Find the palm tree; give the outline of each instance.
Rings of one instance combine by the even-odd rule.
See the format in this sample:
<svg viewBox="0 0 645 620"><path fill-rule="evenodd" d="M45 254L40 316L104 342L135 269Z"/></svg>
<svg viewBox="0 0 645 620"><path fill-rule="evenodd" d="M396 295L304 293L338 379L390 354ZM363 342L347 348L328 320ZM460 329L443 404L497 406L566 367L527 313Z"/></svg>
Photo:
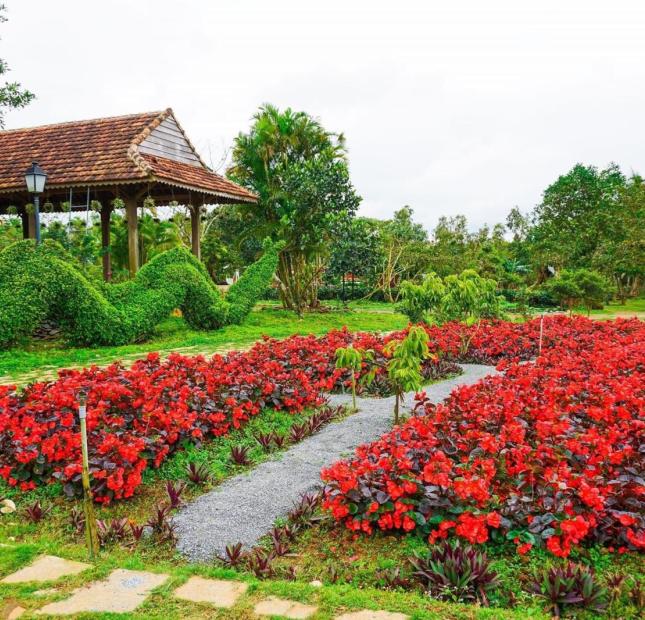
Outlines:
<svg viewBox="0 0 645 620"><path fill-rule="evenodd" d="M244 205L241 209L248 222L247 235L262 239L266 237L287 242L281 253L277 274L281 284L282 301L285 306L300 311L300 307L294 307L291 300L295 297L301 298L300 292L294 296L295 288L308 281L315 287L314 278L305 272L318 273L319 247L304 240L288 204L290 196L285 188L286 179L290 170L324 156L330 161L346 161L346 151L344 135L326 131L319 121L304 112L296 112L289 108L283 111L272 105L265 103L253 117L253 124L248 134L241 133L236 137L232 154L233 164L227 172L229 178L259 194L258 204Z"/></svg>
<svg viewBox="0 0 645 620"><path fill-rule="evenodd" d="M139 221L138 232L139 230L139 243L141 264L145 263L156 255L167 250L181 245L181 238L176 224L170 220L161 220L146 212Z"/></svg>

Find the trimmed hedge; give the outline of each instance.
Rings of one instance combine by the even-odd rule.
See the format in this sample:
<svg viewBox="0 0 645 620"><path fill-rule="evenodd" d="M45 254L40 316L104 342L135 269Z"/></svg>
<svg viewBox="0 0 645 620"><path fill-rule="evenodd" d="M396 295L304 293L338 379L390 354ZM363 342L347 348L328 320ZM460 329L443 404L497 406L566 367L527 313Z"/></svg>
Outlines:
<svg viewBox="0 0 645 620"><path fill-rule="evenodd" d="M264 255L246 271L225 297L218 290L202 263L184 248L175 248L158 255L141 268L133 280L118 284L103 284L90 280L74 266L73 261L59 244L49 241L37 246L30 239L13 244L0 252L0 347L5 348L19 339L30 335L44 319L52 319L58 322L71 343L79 345L119 345L147 338L157 324L178 307L186 320L195 329L216 329L231 323L239 323L247 316L257 299L261 298L270 283L277 265L279 247L267 243Z"/></svg>

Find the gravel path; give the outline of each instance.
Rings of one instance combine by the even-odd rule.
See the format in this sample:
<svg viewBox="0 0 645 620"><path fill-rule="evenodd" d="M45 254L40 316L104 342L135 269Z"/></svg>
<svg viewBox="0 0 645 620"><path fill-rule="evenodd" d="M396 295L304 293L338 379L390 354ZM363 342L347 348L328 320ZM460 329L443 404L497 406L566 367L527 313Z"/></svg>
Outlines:
<svg viewBox="0 0 645 620"><path fill-rule="evenodd" d="M359 411L341 421L327 425L323 430L249 471L229 479L211 491L201 496L177 514L174 520L178 537L177 550L192 561L209 561L222 552L226 545L241 542L246 546L251 547L272 528L277 518L286 515L303 494L320 486L320 470L341 458L350 456L357 446L373 441L389 430L392 424L394 397L382 398L358 398ZM425 387L428 396L435 404L445 399L456 386L475 383L483 377L496 372L492 366L464 364L462 375ZM351 395L330 395L330 405L351 404ZM406 406L413 403L412 394L405 398Z"/></svg>

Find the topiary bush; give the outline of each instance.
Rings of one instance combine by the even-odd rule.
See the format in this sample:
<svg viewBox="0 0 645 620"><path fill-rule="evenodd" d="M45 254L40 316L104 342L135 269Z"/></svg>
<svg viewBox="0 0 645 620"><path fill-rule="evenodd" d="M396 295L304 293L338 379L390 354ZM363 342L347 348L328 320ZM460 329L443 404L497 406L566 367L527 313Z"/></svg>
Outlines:
<svg viewBox="0 0 645 620"><path fill-rule="evenodd" d="M106 284L92 281L74 266L73 261L59 244L49 241L37 246L30 239L14 243L0 252L0 348L5 348L21 338L29 335L44 319L52 319L59 323L70 343L89 346L102 345L119 345L147 338L157 324L178 307L186 320L195 329L216 329L231 323L240 323L269 286L277 264L279 247L267 243L264 255L248 268L226 296L221 295L204 266L186 249L176 248L163 252L144 265L133 280L118 284Z"/></svg>

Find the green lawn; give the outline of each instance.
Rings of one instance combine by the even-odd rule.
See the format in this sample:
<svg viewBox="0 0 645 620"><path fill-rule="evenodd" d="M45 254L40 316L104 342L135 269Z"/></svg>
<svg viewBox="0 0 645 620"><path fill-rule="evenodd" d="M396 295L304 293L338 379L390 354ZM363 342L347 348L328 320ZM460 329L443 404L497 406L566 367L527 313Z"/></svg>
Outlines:
<svg viewBox="0 0 645 620"><path fill-rule="evenodd" d="M633 316L637 316L638 318L645 319L645 298L636 298L627 300L625 304L621 304L617 302L612 302L602 309L594 310L591 311L591 318L615 318L621 316L628 317ZM584 314L584 310L579 310L579 313Z"/></svg>
<svg viewBox="0 0 645 620"><path fill-rule="evenodd" d="M167 319L158 326L152 338L146 342L115 347L70 348L59 342L50 343L32 342L23 346L0 352L0 383L14 382L24 384L40 379L54 378L57 368L77 367L95 364L104 365L120 359L132 360L157 350L163 354L175 351L189 355L201 353L208 354L247 347L265 335L276 338L284 338L293 334L310 334L321 335L331 330L346 326L351 330L378 331L386 332L402 328L407 324L406 318L387 304L367 303L352 304L347 310L334 305L323 312L309 313L300 318L292 312L282 310L273 302L260 302L242 325L231 325L219 330L206 332L190 329L182 318L175 317Z"/></svg>
<svg viewBox="0 0 645 620"><path fill-rule="evenodd" d="M20 347L0 352L0 384L15 383L22 385L38 380L55 378L57 369L88 366L93 364L104 365L122 359L127 363L155 350L165 354L175 351L189 355L208 354L247 347L265 335L276 338L284 338L294 334L310 334L321 335L331 330L347 326L350 330L377 331L385 332L403 328L407 323L406 317L396 311L393 304L368 301L350 302L348 309L335 302L327 302L323 312L309 313L300 318L293 313L281 309L276 301L261 301L242 325L231 325L219 330L208 332L193 330L179 317L169 318L160 324L151 338L145 342L115 347L77 348L66 347L63 342L29 342ZM605 320L623 316L636 316L645 320L645 298L630 299L624 306L613 302L601 310L592 311L591 318ZM576 310L581 314L586 314L585 310Z"/></svg>

